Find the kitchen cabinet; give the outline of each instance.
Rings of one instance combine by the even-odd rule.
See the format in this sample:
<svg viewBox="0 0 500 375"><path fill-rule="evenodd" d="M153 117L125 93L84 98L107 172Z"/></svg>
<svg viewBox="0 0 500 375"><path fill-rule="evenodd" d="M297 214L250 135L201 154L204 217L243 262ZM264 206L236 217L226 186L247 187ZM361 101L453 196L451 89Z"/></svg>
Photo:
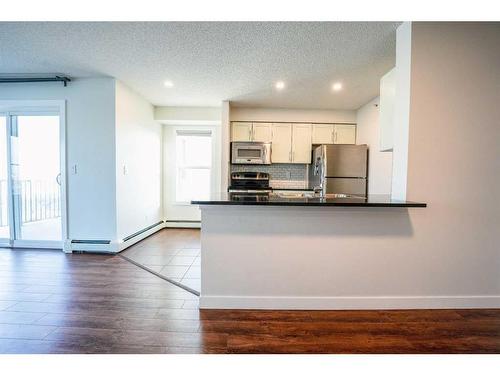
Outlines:
<svg viewBox="0 0 500 375"><path fill-rule="evenodd" d="M310 124L293 124L292 127L292 147L291 162L299 164L307 164L311 163L312 139L312 128Z"/></svg>
<svg viewBox="0 0 500 375"><path fill-rule="evenodd" d="M312 144L334 144L334 124L314 124L312 127Z"/></svg>
<svg viewBox="0 0 500 375"><path fill-rule="evenodd" d="M311 163L311 152L313 144L355 144L356 138L356 125L352 124L319 124L297 123L237 122L231 122L231 141L252 142L271 142L271 163L284 163L307 164Z"/></svg>
<svg viewBox="0 0 500 375"><path fill-rule="evenodd" d="M286 163L307 164L311 162L312 137L312 128L310 124L272 124L272 148L271 159L272 163Z"/></svg>
<svg viewBox="0 0 500 375"><path fill-rule="evenodd" d="M231 132L231 141L233 141L250 142L252 138L252 123L246 122L234 122L232 123Z"/></svg>
<svg viewBox="0 0 500 375"><path fill-rule="evenodd" d="M272 138L272 124L270 123L253 123L252 125L253 129L252 134L252 141L259 142L271 142Z"/></svg>
<svg viewBox="0 0 500 375"><path fill-rule="evenodd" d="M334 131L334 144L356 144L356 125L342 124L343 125L337 124Z"/></svg>
<svg viewBox="0 0 500 375"><path fill-rule="evenodd" d="M272 127L271 163L291 163L292 141L292 124L273 124Z"/></svg>
<svg viewBox="0 0 500 375"><path fill-rule="evenodd" d="M313 124L312 127L312 144L356 144L356 125L352 124Z"/></svg>
<svg viewBox="0 0 500 375"><path fill-rule="evenodd" d="M394 68L383 76L380 81L380 94L379 117L379 125L380 129L379 132L380 136L379 143L380 151L392 151L393 147L393 125L394 117L396 82L396 68Z"/></svg>
<svg viewBox="0 0 500 375"><path fill-rule="evenodd" d="M240 122L233 122L231 130L231 141L254 142L271 142L271 133L272 123L262 123Z"/></svg>

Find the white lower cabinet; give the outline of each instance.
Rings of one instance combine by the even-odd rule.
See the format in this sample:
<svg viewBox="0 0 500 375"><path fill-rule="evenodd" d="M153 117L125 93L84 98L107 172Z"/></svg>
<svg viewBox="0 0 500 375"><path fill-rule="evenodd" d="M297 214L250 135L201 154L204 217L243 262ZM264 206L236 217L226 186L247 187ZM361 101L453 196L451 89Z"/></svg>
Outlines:
<svg viewBox="0 0 500 375"><path fill-rule="evenodd" d="M309 164L311 161L312 139L311 141L312 133L312 128L310 124L293 124L292 127L292 158L291 162L299 164Z"/></svg>
<svg viewBox="0 0 500 375"><path fill-rule="evenodd" d="M272 130L271 163L291 163L292 132L292 124L272 124Z"/></svg>

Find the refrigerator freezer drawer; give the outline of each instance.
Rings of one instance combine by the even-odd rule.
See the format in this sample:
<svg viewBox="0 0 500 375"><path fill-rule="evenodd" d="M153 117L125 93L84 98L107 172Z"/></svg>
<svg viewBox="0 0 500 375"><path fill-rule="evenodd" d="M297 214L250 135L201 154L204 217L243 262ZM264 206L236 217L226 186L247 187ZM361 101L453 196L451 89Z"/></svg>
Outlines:
<svg viewBox="0 0 500 375"><path fill-rule="evenodd" d="M366 196L367 190L367 180L364 178L325 178L324 194L346 194Z"/></svg>

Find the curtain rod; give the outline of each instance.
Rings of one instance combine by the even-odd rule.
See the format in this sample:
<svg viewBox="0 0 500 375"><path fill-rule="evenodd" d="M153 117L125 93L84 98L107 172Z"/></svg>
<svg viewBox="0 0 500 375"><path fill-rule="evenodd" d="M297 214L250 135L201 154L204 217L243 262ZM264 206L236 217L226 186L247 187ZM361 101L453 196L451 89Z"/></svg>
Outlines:
<svg viewBox="0 0 500 375"><path fill-rule="evenodd" d="M63 84L66 88L68 82L72 81L69 77L65 76L56 76L54 77L0 77L0 83L23 83L46 82L63 82Z"/></svg>

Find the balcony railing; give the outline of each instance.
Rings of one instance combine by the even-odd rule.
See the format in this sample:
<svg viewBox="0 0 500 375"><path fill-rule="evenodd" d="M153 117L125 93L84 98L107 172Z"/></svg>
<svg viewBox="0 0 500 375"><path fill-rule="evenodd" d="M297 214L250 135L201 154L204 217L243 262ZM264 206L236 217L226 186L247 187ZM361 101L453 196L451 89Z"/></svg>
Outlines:
<svg viewBox="0 0 500 375"><path fill-rule="evenodd" d="M22 223L27 223L61 217L61 204L60 187L56 181L22 180L18 182L19 201L20 203L20 214ZM8 192L6 180L0 180L0 226L7 226L9 221L8 218Z"/></svg>

